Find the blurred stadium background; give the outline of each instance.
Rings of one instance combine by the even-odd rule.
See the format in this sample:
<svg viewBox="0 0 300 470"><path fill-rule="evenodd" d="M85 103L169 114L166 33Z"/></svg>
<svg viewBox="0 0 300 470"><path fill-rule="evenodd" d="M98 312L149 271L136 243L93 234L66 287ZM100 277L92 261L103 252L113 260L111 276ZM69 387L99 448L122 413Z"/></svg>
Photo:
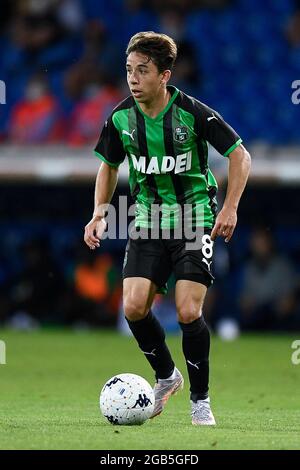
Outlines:
<svg viewBox="0 0 300 470"><path fill-rule="evenodd" d="M293 82L300 79L300 2L295 0L147 0L17 0L13 2L2 0L0 22L0 77L2 88L0 111L0 237L0 325L21 329L61 325L83 328L123 327L121 319L121 270L126 240L105 240L96 253L91 253L83 242L83 228L92 215L94 182L99 162L93 155L93 149L104 121L116 103L128 94L125 78L125 48L130 37L138 31L153 30L170 34L179 44L179 56L172 83L218 110L242 137L253 158L252 174L239 210L239 223L229 247L220 240L216 241L214 269L216 281L207 298L204 313L212 329L231 338L240 329L244 331L300 331L300 222L299 218L300 182L300 106L292 102ZM168 331L176 331L172 279L168 296L157 298L155 309ZM219 200L221 204L226 186L226 161L211 148L211 165L220 184ZM121 166L119 183L114 200L120 195L128 195L127 162Z"/></svg>

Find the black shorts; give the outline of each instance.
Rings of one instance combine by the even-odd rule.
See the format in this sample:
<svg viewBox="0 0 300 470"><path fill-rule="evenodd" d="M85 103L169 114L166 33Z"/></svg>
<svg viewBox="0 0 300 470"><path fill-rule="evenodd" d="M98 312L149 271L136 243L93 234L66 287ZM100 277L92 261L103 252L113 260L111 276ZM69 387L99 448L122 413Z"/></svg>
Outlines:
<svg viewBox="0 0 300 470"><path fill-rule="evenodd" d="M207 287L212 285L214 278L211 272L211 266L213 251L213 243L210 238L211 229L198 227L196 238L188 240L185 236L179 239L174 237L172 233L169 239L164 239L163 231L160 231L159 239L147 238L140 238L134 239L130 236L126 247L123 268L123 279L130 277L143 277L148 279L155 283L159 289L158 292L163 293L167 292L167 282L172 272L175 274L175 280L189 280L201 283ZM147 229L141 229L141 234L147 236ZM186 243L192 243L193 249Z"/></svg>

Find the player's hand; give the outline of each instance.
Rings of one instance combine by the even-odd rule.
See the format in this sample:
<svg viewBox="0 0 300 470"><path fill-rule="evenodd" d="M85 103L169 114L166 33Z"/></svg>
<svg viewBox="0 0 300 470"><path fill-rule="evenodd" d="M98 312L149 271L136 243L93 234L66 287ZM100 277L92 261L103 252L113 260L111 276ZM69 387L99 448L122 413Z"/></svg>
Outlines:
<svg viewBox="0 0 300 470"><path fill-rule="evenodd" d="M100 241L104 231L105 231L106 227L106 221L102 218L98 216L94 216L91 220L85 227L84 239L85 243L89 246L89 248L93 250L98 247L100 246Z"/></svg>
<svg viewBox="0 0 300 470"><path fill-rule="evenodd" d="M215 224L211 233L211 240L215 240L217 236L221 236L225 238L225 242L228 243L232 236L237 223L237 215L236 211L228 208L223 208L217 216Z"/></svg>

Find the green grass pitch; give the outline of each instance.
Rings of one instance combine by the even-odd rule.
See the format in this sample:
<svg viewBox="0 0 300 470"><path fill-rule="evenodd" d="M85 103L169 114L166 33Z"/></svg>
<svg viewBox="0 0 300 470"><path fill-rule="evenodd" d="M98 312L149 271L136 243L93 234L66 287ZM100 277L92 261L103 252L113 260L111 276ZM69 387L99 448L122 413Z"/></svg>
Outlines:
<svg viewBox="0 0 300 470"><path fill-rule="evenodd" d="M135 373L143 376L152 383L153 377L149 367L132 338L122 337L114 332L39 331L32 333L25 333L0 330L0 339L6 342L6 365L0 365L0 449L97 449L102 450L125 449L162 450L215 449L300 449L300 401L299 397L300 367L292 364L291 359L292 352L291 345L296 336L244 336L233 342L227 343L212 337L210 397L217 424L215 428L193 427L190 421L190 408L187 381L184 391L170 399L162 415L139 426L124 427L110 425L100 414L98 402L99 392L106 380L115 374L125 372ZM171 336L168 343L178 366L187 377L181 349L181 337Z"/></svg>

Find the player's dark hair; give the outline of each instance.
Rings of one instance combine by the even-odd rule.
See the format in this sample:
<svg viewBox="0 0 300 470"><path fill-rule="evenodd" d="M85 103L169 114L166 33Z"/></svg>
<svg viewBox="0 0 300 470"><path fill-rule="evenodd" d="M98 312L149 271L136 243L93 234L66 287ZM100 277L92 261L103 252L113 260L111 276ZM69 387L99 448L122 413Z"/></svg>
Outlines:
<svg viewBox="0 0 300 470"><path fill-rule="evenodd" d="M172 70L177 56L177 47L173 39L166 35L153 32L154 31L148 31L146 32L140 32L136 34L130 39L126 52L127 56L132 52L138 52L148 56L157 67L160 74L166 70Z"/></svg>

